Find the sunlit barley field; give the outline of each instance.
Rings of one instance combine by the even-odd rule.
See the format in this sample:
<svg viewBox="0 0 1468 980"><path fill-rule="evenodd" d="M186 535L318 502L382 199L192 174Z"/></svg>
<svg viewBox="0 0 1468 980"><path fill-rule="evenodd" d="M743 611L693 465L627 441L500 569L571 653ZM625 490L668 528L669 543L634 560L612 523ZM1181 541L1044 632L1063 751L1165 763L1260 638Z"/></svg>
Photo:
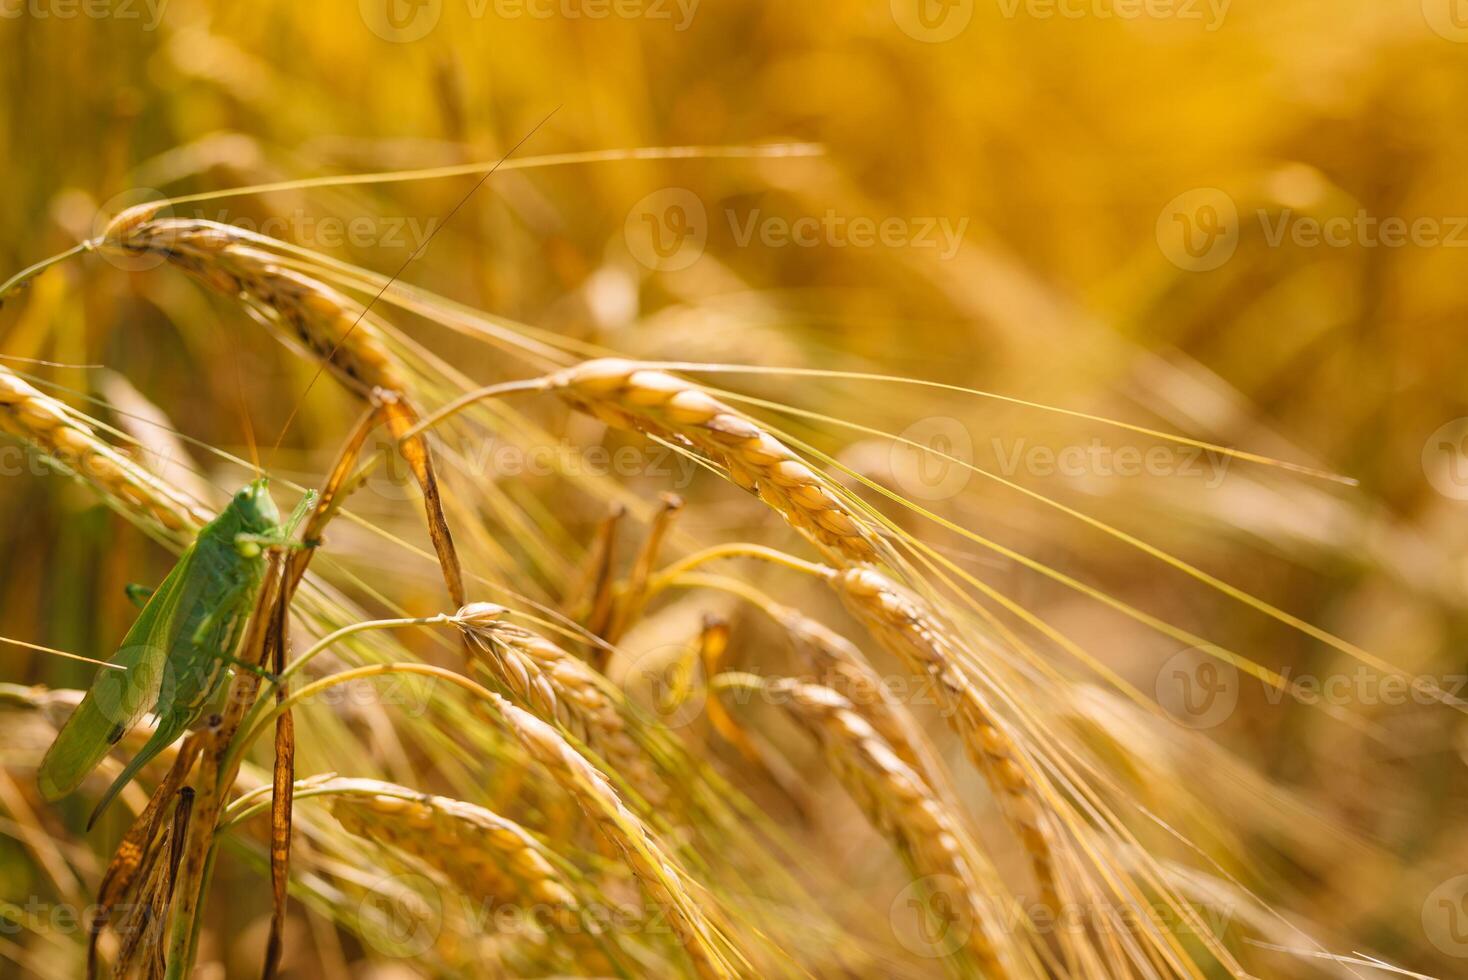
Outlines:
<svg viewBox="0 0 1468 980"><path fill-rule="evenodd" d="M0 977L231 977L1270 978L1468 977L1468 180L1468 11L1453 0L864 0L378 0L235 4L202 0L0 0L0 962Z"/></svg>

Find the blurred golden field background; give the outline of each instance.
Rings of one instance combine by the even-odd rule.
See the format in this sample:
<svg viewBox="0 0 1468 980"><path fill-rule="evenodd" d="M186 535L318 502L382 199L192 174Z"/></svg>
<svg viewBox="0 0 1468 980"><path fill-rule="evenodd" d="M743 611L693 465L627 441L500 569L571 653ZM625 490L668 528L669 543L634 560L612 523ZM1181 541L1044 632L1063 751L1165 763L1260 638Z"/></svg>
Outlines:
<svg viewBox="0 0 1468 980"><path fill-rule="evenodd" d="M177 0L0 0L0 276L103 234L115 213L146 200L319 177L421 170L509 158L494 174L283 189L166 206L161 216L232 224L437 294L413 315L358 278L355 297L391 322L426 410L478 385L533 377L593 355L747 367L694 376L782 431L833 480L960 569L1004 629L956 628L979 647L1034 651L1000 658L1026 713L1051 727L1146 851L1215 912L1234 967L1189 939L1177 961L1128 952L1040 962L1038 976L1463 976L1468 959L1468 845L1462 832L1468 736L1468 132L1468 9L1451 0L868 0L826 4L655 0L388 0L235 4ZM155 476L215 512L261 459L284 510L325 479L362 406L356 394L256 325L242 304L152 257L91 252L46 270L0 309L0 364L92 420ZM677 667L709 614L728 622L732 670L790 674L782 631L729 590L687 588L637 608L604 673L746 800L746 839L687 833L693 891L748 957L741 976L943 976L949 957L915 949L900 904L912 878L804 736L767 704L733 710L759 761L716 709L674 706L638 686L641 666ZM472 597L590 622L576 603L610 505L625 505L624 573L667 491L686 500L663 559L740 539L811 557L810 547L716 473L534 393L442 434L438 467ZM0 635L107 659L137 614L124 587L163 579L176 553L15 438L6 442L0 493ZM88 802L40 800L33 769L59 716L18 692L87 687L94 667L0 647L6 734L0 737L0 976L73 976L84 970L86 931L55 914L85 907L130 819L117 811L83 834ZM300 707L295 775L375 778L483 806L517 820L612 894L635 891L610 848L503 735L464 735L429 706L452 695L412 681L405 703L369 693ZM284 976L681 975L689 969L666 937L601 970L491 943L440 908L430 942L385 938L360 916L380 874L410 873L443 889L442 874L378 836L348 848L326 802L300 800ZM371 618L450 613L413 478L381 432L368 443L385 455L333 525L311 569ZM258 974L272 910L264 816L221 846L203 916L196 976ZM913 704L1006 888L1028 873L987 788L938 714ZM739 559L711 566L869 646L828 589ZM355 657L460 662L453 630L403 629ZM295 651L350 620L300 616ZM807 905L766 882L764 859L791 872ZM640 159L574 155L669 146L707 149ZM270 748L259 742L245 775L269 786ZM1073 792L1066 803L1103 826L1102 805ZM719 861L760 852L734 881ZM873 646L878 673L904 670Z"/></svg>

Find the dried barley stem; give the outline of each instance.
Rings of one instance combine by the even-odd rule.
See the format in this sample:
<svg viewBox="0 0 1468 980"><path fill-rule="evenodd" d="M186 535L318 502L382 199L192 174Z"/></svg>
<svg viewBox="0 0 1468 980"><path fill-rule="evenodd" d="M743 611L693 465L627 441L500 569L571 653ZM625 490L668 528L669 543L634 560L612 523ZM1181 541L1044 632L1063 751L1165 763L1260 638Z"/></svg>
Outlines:
<svg viewBox="0 0 1468 980"><path fill-rule="evenodd" d="M654 808L667 802L670 792L640 745L629 735L626 717L614 696L615 689L590 665L541 636L505 621L510 611L495 604L479 602L460 609L453 620L466 637L472 653L510 692L517 702L543 720L563 727L599 756Z"/></svg>

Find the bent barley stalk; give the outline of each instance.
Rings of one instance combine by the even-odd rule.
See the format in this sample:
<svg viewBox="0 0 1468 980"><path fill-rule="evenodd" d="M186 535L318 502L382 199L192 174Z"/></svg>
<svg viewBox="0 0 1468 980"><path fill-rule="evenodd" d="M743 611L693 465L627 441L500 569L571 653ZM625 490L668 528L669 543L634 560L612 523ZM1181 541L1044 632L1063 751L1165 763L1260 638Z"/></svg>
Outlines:
<svg viewBox="0 0 1468 980"><path fill-rule="evenodd" d="M459 610L454 621L466 638L474 655L520 704L545 721L562 726L599 756L654 808L666 804L670 792L641 747L629 734L627 720L613 697L613 687L588 664L543 637L506 621L510 610L492 603L475 602Z"/></svg>
<svg viewBox="0 0 1468 980"><path fill-rule="evenodd" d="M1018 746L961 665L947 629L920 601L873 567L856 567L843 570L828 570L828 579L852 614L873 634L877 641L912 670L932 679L944 715L1001 801L1001 808L1025 847L1042 892L1042 900L1053 909L1060 908L1051 834L1045 818L1046 808Z"/></svg>
<svg viewBox="0 0 1468 980"><path fill-rule="evenodd" d="M953 952L965 949L989 980L1021 975L1004 961L1013 959L1016 938L1004 934L996 904L982 887L976 846L969 840L959 820L937 798L920 775L900 759L884 739L844 697L827 687L787 678L764 680L723 674L724 681L764 688L822 747L837 778L877 831L889 840L907 864L915 881L937 884L949 906L946 939L954 941Z"/></svg>
<svg viewBox="0 0 1468 980"><path fill-rule="evenodd" d="M467 896L499 903L530 904L536 913L544 912L546 922L560 933L557 940L567 943L576 967L597 974L613 975L615 968L600 947L597 925L585 909L570 878L551 859L548 850L520 825L485 808L459 800L419 793L398 785L367 779L336 780L333 787L352 790L332 797L331 813L351 833L414 856L442 874Z"/></svg>

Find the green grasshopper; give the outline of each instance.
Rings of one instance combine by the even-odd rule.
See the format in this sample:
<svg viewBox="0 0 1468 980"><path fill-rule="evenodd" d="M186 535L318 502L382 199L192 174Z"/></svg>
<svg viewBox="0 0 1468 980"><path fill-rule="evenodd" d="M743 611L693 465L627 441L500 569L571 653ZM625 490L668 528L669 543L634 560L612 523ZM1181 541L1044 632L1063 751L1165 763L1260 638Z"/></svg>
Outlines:
<svg viewBox="0 0 1468 980"><path fill-rule="evenodd" d="M216 701L223 690L227 664L264 673L234 656L266 571L265 547L291 545L291 536L313 502L315 494L308 494L284 526L264 479L257 479L240 490L217 518L207 524L146 603L111 662L124 670L102 670L43 758L37 777L42 793L50 801L71 793L151 707L159 720L154 734L108 789L88 820L89 830L105 808L142 767L196 723L206 706Z"/></svg>

